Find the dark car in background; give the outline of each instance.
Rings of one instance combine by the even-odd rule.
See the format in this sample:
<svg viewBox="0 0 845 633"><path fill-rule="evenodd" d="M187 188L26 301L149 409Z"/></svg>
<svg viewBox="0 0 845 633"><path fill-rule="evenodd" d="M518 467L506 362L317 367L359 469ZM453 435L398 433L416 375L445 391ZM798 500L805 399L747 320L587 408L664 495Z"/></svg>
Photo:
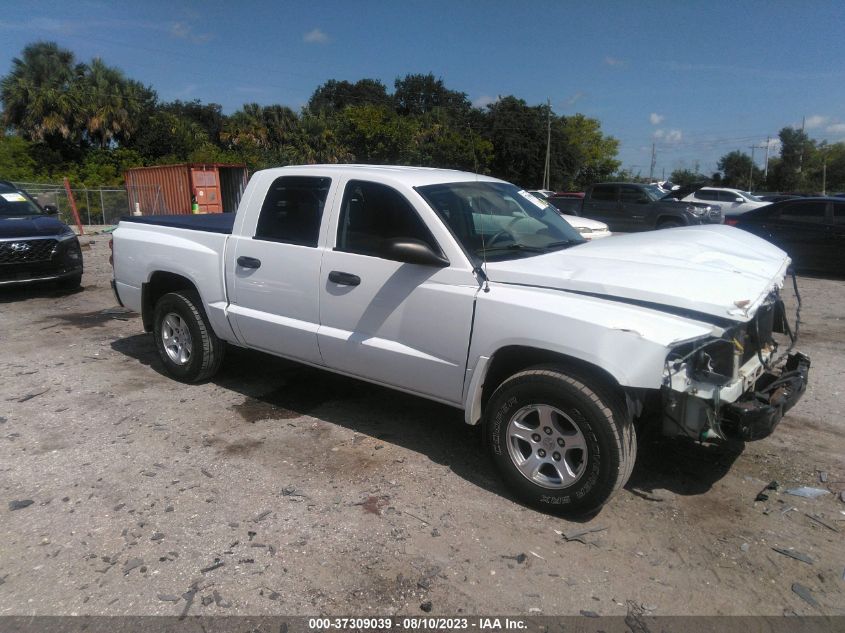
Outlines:
<svg viewBox="0 0 845 633"><path fill-rule="evenodd" d="M83 270L83 260L78 238L69 226L60 221L56 216L57 209L49 204L42 208L29 194L7 181L0 181L0 287L55 280L62 287L70 289L80 286Z"/></svg>
<svg viewBox="0 0 845 633"><path fill-rule="evenodd" d="M845 276L845 199L832 197L790 199L771 204L732 218L726 218L726 223L748 231L771 242L786 251L792 259L795 270Z"/></svg>

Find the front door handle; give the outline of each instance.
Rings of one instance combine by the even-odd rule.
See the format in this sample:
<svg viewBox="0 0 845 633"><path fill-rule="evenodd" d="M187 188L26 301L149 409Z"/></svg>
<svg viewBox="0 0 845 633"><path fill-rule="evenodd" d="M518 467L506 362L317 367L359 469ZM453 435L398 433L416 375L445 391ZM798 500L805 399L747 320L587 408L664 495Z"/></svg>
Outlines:
<svg viewBox="0 0 845 633"><path fill-rule="evenodd" d="M329 281L340 285L353 286L357 286L362 282L359 276L349 273L337 271L331 271L328 276Z"/></svg>
<svg viewBox="0 0 845 633"><path fill-rule="evenodd" d="M261 265L261 260L254 258L245 256L241 256L237 258L237 262L238 266L245 268L258 269Z"/></svg>

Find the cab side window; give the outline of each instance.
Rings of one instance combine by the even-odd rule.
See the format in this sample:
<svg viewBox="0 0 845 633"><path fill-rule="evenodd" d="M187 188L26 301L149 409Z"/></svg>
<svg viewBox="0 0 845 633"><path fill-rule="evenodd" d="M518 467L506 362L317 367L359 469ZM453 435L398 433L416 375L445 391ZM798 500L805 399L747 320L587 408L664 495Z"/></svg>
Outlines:
<svg viewBox="0 0 845 633"><path fill-rule="evenodd" d="M339 221L336 250L377 257L381 257L385 240L400 238L410 238L422 241L429 245L433 251L439 253L440 249L430 232L406 198L393 188L382 184L364 181L351 181L346 185Z"/></svg>
<svg viewBox="0 0 845 633"><path fill-rule="evenodd" d="M595 185L591 195L592 200L599 201L616 201L616 187L612 185Z"/></svg>
<svg viewBox="0 0 845 633"><path fill-rule="evenodd" d="M317 247L323 209L331 182L329 178L299 176L283 176L275 180L270 187L261 209L254 239L272 241L311 247Z"/></svg>
<svg viewBox="0 0 845 633"><path fill-rule="evenodd" d="M820 224L824 223L826 207L826 202L822 201L796 201L787 205L781 210L780 217L781 221Z"/></svg>

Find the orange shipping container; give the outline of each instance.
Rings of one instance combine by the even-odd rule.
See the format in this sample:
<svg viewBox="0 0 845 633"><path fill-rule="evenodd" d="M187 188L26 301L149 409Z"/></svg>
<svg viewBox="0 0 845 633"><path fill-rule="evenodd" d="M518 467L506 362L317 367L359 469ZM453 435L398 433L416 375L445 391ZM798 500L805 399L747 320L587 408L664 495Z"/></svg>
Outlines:
<svg viewBox="0 0 845 633"><path fill-rule="evenodd" d="M175 214L191 214L192 205L195 201L200 213L235 212L248 180L247 166L240 164L204 164L186 163L182 164L132 168L125 173L125 180L131 214L152 215Z"/></svg>

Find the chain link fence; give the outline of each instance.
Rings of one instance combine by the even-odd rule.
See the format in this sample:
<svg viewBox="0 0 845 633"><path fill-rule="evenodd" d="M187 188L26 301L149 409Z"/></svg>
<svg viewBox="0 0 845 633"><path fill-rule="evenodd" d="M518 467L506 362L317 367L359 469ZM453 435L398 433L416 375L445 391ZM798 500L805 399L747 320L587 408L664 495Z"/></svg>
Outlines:
<svg viewBox="0 0 845 633"><path fill-rule="evenodd" d="M136 211L131 205L129 200L159 200L161 195L159 186L139 186L133 186L131 192L121 188L101 188L71 187L72 192L81 221L84 225L103 225L108 226L117 224L121 216L130 215ZM75 224L68 195L62 183L41 183L15 182L14 184L30 194L43 207L46 203L57 206L59 219L71 225Z"/></svg>

